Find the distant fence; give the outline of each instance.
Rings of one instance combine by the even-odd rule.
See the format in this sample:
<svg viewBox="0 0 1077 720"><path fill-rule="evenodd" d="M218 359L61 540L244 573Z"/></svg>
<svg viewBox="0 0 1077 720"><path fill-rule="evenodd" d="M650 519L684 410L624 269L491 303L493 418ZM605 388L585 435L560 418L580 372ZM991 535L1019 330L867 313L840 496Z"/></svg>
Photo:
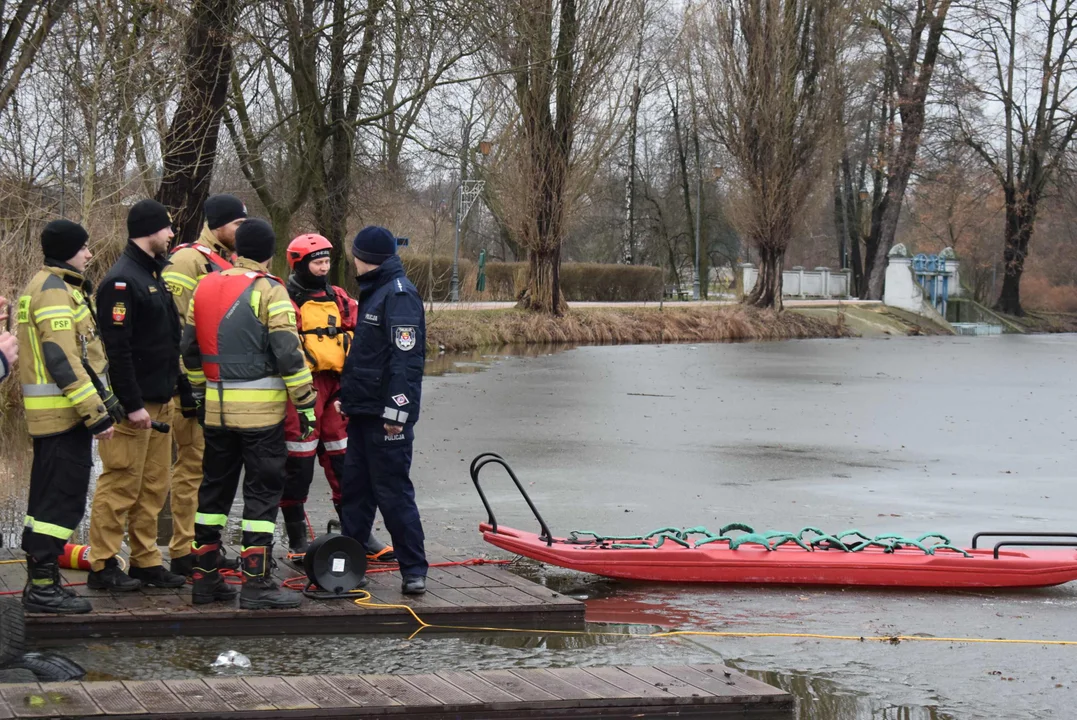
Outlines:
<svg viewBox="0 0 1077 720"><path fill-rule="evenodd" d="M813 270L807 270L799 265L783 272L782 295L788 297L813 298L846 298L850 296L851 280L851 270L847 269L834 271L826 267L818 267ZM751 263L740 264L742 275L742 287L745 294L749 293L754 287L759 275L759 270Z"/></svg>

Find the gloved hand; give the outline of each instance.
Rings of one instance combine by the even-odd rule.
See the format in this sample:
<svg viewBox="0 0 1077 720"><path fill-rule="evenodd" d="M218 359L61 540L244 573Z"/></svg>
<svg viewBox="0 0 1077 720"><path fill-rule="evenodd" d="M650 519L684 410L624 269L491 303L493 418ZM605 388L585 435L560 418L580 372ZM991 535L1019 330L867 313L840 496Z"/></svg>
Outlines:
<svg viewBox="0 0 1077 720"><path fill-rule="evenodd" d="M180 402L180 412L183 418L194 418L198 417L198 403L193 393L193 389L186 375L180 375L177 381L177 389Z"/></svg>
<svg viewBox="0 0 1077 720"><path fill-rule="evenodd" d="M315 429L316 418L313 404L308 406L297 407L297 411L300 425L301 439L306 440L312 435Z"/></svg>
<svg viewBox="0 0 1077 720"><path fill-rule="evenodd" d="M110 389L106 389L102 398L103 403L107 413L114 423L118 424L126 419L127 414L119 400Z"/></svg>
<svg viewBox="0 0 1077 720"><path fill-rule="evenodd" d="M203 428L205 427L206 409L205 396L194 396L195 406L195 415L199 425Z"/></svg>

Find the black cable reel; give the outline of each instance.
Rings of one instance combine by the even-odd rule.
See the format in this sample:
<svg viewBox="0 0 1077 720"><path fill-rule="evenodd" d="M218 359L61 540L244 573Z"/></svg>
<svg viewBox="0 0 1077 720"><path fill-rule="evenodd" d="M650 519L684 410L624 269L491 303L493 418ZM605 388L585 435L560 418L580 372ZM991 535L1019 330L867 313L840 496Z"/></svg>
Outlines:
<svg viewBox="0 0 1077 720"><path fill-rule="evenodd" d="M314 599L354 599L355 595L353 591L365 587L368 582L366 575L367 564L365 548L361 543L350 537L334 533L318 537L309 544L304 559L304 568L308 581L303 591L304 596Z"/></svg>

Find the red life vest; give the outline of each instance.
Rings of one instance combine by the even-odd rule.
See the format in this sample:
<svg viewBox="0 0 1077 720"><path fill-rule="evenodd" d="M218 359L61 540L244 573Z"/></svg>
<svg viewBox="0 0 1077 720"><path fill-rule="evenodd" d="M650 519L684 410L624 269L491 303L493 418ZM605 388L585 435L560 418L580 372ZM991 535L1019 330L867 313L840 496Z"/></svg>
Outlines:
<svg viewBox="0 0 1077 720"><path fill-rule="evenodd" d="M266 273L252 271L240 274L224 275L220 273L207 274L199 283L194 294L194 318L197 342L202 356L202 368L207 380L212 382L257 380L277 374L275 364L269 350L269 332L257 316L258 307L254 286L257 279L267 277Z"/></svg>
<svg viewBox="0 0 1077 720"><path fill-rule="evenodd" d="M197 243L186 243L178 245L170 251L170 255L175 253L182 249L189 248L194 248L205 256L209 263L206 274L213 272L220 272L227 269L231 269L234 265L211 249Z"/></svg>

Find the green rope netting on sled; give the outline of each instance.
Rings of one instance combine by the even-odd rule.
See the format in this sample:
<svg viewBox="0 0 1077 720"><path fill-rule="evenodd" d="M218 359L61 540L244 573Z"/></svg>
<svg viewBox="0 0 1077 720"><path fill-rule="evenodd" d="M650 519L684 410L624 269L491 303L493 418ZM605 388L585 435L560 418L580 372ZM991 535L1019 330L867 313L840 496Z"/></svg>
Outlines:
<svg viewBox="0 0 1077 720"><path fill-rule="evenodd" d="M716 535L702 526L686 528L664 527L640 536L607 536L591 531L572 531L567 539L569 543L602 545L615 549L657 549L668 541L686 548L698 548L712 543L727 542L730 550L736 550L744 545L758 546L770 551L787 544L793 544L810 553L817 550L848 552L857 552L876 546L888 554L903 549L917 549L928 555L933 555L939 550L947 550L971 557L966 551L953 545L946 536L938 533L927 533L912 539L896 534L884 534L871 537L853 528L833 535L808 525L795 533L786 531L772 531L758 532L751 526L741 523L730 523L720 528Z"/></svg>

